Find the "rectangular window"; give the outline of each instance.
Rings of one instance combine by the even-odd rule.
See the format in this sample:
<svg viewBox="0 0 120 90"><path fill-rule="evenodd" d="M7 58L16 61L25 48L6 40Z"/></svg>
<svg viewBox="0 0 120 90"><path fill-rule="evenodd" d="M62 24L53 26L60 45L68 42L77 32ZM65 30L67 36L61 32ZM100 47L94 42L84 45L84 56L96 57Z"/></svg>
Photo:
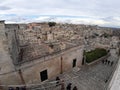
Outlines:
<svg viewBox="0 0 120 90"><path fill-rule="evenodd" d="M43 70L45 71L40 72L41 81L44 81L48 79L48 77L47 70Z"/></svg>
<svg viewBox="0 0 120 90"><path fill-rule="evenodd" d="M76 61L78 60L74 59L73 60L73 67L76 67Z"/></svg>

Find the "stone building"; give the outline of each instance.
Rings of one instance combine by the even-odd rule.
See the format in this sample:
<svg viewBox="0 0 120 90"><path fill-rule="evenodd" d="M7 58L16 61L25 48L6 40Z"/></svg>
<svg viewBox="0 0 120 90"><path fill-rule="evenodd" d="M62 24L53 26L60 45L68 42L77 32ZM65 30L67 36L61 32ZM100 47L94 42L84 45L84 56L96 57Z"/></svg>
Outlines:
<svg viewBox="0 0 120 90"><path fill-rule="evenodd" d="M73 68L80 68L81 64L82 64L83 52L83 46L81 43L80 45L76 44L72 44L72 42L71 41L67 42L62 42L61 44L61 41L52 43L50 42L39 43L39 37L37 42L35 42L37 36L36 35L34 31L28 30L23 34L23 31L16 28L16 24L14 28L14 25L5 25L7 26L5 29L5 26L4 21L1 21L0 24L0 48L0 84L3 85L7 85L2 87L4 89L8 87L10 86L8 85L21 85L37 83L43 82L49 79L54 78L58 75L70 70ZM48 36L50 39L51 41L51 36ZM29 32L30 34L27 33ZM25 37L24 35L25 33Z"/></svg>

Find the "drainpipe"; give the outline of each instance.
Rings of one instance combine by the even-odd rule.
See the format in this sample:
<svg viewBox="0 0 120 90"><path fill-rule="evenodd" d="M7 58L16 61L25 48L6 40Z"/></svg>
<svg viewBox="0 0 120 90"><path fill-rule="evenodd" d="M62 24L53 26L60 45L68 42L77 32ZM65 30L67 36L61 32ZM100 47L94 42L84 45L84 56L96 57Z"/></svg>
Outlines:
<svg viewBox="0 0 120 90"><path fill-rule="evenodd" d="M61 56L61 70L60 74L61 74L63 73L62 66L63 68L62 63L63 58Z"/></svg>

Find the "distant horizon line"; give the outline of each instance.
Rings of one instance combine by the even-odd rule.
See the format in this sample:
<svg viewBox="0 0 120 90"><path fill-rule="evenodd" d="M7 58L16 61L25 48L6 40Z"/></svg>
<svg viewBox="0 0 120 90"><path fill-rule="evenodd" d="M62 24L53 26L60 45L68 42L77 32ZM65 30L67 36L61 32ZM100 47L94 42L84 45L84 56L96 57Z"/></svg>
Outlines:
<svg viewBox="0 0 120 90"><path fill-rule="evenodd" d="M43 23L54 22L58 24L67 24L80 25L85 25L96 26L106 28L111 28L120 29L120 27L116 27L112 26L114 27L110 26L102 26L94 24L93 25L89 24L83 24L77 23L79 24L75 23L77 24L73 23L69 23L67 22L68 23L64 22L66 23L62 22L49 21L38 21L34 22L35 21L31 22L21 22L23 23L19 22L6 23L4 24L24 24L37 23ZM7 21L5 20L0 20L1 21Z"/></svg>
<svg viewBox="0 0 120 90"><path fill-rule="evenodd" d="M120 28L120 27L119 25L115 25L114 22L112 26L112 24L105 24L107 23L103 21L105 20L101 17L97 17L97 18L93 16L85 16L71 15L29 15L31 16L27 15L23 16L18 16L15 14L6 14L5 16L11 17L12 18L4 19L6 23L10 24L15 23L24 23L28 24L26 23L39 22L49 22L53 21L59 23L64 23L73 24L77 24L92 25L97 25L101 27L107 27L116 28Z"/></svg>

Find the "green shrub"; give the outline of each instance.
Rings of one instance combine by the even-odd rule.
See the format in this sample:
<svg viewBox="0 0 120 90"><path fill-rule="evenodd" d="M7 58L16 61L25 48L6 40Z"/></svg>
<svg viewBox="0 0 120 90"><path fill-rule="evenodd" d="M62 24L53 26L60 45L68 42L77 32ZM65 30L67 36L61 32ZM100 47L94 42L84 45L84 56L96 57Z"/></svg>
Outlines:
<svg viewBox="0 0 120 90"><path fill-rule="evenodd" d="M96 49L89 52L84 52L84 54L86 58L86 62L89 63L98 59L106 55L107 55L107 51L104 49L100 48L96 48Z"/></svg>

